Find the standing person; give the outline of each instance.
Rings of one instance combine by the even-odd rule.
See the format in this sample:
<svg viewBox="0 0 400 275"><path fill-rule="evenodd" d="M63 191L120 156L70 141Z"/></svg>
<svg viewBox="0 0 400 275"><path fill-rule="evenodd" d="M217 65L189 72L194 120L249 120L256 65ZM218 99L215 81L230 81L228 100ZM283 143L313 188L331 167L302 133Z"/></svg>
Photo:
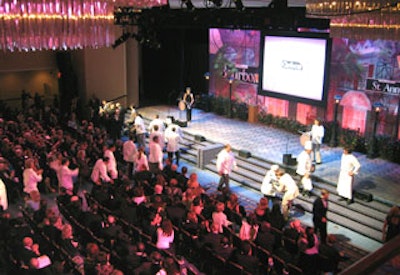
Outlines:
<svg viewBox="0 0 400 275"><path fill-rule="evenodd" d="M155 125L159 126L158 127L158 131L161 131L159 132L164 133L165 129L164 123L162 119L161 121L159 114L157 114L153 120L149 123L148 129L151 134L155 129L154 128Z"/></svg>
<svg viewBox="0 0 400 275"><path fill-rule="evenodd" d="M317 164L321 164L322 162L320 150L321 145L323 141L324 134L325 132L324 127L319 119L315 119L310 133L311 135L312 146L313 152L313 161Z"/></svg>
<svg viewBox="0 0 400 275"><path fill-rule="evenodd" d="M109 161L109 157L104 157L97 160L92 170L91 177L92 182L97 186L101 186L103 182L105 182L113 184L113 179L108 176L107 171L107 166Z"/></svg>
<svg viewBox="0 0 400 275"><path fill-rule="evenodd" d="M127 166L127 173L129 178L132 178L134 172L135 160L136 156L138 152L137 148L133 140L133 135L131 134L129 134L129 139L123 143L123 160L126 162Z"/></svg>
<svg viewBox="0 0 400 275"><path fill-rule="evenodd" d="M266 174L263 180L261 187L261 193L263 193L265 197L275 197L276 186L278 182L278 180L276 176L276 172L279 168L279 166L277 165L272 165L270 168L270 169Z"/></svg>
<svg viewBox="0 0 400 275"><path fill-rule="evenodd" d="M149 168L148 159L144 151L144 149L143 147L139 147L137 154L135 158L135 173L149 170Z"/></svg>
<svg viewBox="0 0 400 275"><path fill-rule="evenodd" d="M278 191L280 192L284 192L284 194L282 200L282 213L284 216L285 220L288 220L289 216L289 211L291 207L292 203L293 200L299 195L299 191L298 187L296 183L290 175L285 172L285 170L280 168L277 172L276 174L279 182L279 186Z"/></svg>
<svg viewBox="0 0 400 275"><path fill-rule="evenodd" d="M148 159L150 171L154 174L158 174L159 172L163 170L163 152L159 143L159 136L154 136L152 140L150 141L149 146L149 157Z"/></svg>
<svg viewBox="0 0 400 275"><path fill-rule="evenodd" d="M232 169L236 169L236 161L232 151L231 152L231 148L230 144L226 144L224 148L218 153L216 165L217 169L218 172L221 177L218 186L218 190L221 191L224 186L228 188L229 190L229 176L232 170Z"/></svg>
<svg viewBox="0 0 400 275"><path fill-rule="evenodd" d="M73 193L74 189L74 178L78 177L79 172L79 168L71 169L69 168L70 162L71 161L67 158L63 158L61 162L62 165L59 173L60 175L60 179L59 186L60 188L64 188L70 192Z"/></svg>
<svg viewBox="0 0 400 275"><path fill-rule="evenodd" d="M145 149L146 144L145 142L146 128L141 114L138 113L135 118L134 122L134 126L136 135L136 139L139 147L143 146Z"/></svg>
<svg viewBox="0 0 400 275"><path fill-rule="evenodd" d="M353 191L354 175L358 174L359 170L361 166L359 162L356 157L352 153L351 148L344 148L343 153L341 159L341 165L337 188L338 195L341 197L340 200L347 200L347 204L350 204L354 202L353 197Z"/></svg>
<svg viewBox="0 0 400 275"><path fill-rule="evenodd" d="M190 87L188 87L187 86L186 91L183 96L183 101L185 102L186 106L186 118L187 122L190 122L192 118L192 107L194 103L194 97Z"/></svg>
<svg viewBox="0 0 400 275"><path fill-rule="evenodd" d="M167 137L166 135L167 147L167 151L168 157L171 161L172 163L173 157L174 153L175 154L176 160L176 164L179 165L180 155L180 147L179 142L181 141L181 137L180 136L177 132L175 126L174 128L173 126L172 131Z"/></svg>
<svg viewBox="0 0 400 275"><path fill-rule="evenodd" d="M10 192L7 192L6 180L5 173L8 162L5 158L1 157L0 158L0 206L1 206L3 211L7 210L8 208L8 195L6 195Z"/></svg>
<svg viewBox="0 0 400 275"><path fill-rule="evenodd" d="M164 151L165 145L165 141L166 139L164 135L164 132L159 130L159 126L158 125L154 125L152 129L152 131L149 136L149 140L153 140L154 135L155 136L158 136L158 140L162 150Z"/></svg>
<svg viewBox="0 0 400 275"><path fill-rule="evenodd" d="M6 186L2 179L0 177L0 208L1 206L0 212L4 211L8 209L8 202L7 191Z"/></svg>
<svg viewBox="0 0 400 275"><path fill-rule="evenodd" d="M174 240L174 231L172 222L168 219L164 219L161 223L161 226L157 228L156 232L157 236L156 247L159 249L163 250L168 249L172 249L173 244Z"/></svg>
<svg viewBox="0 0 400 275"><path fill-rule="evenodd" d="M305 144L304 149L299 155L297 158L297 167L296 172L301 178L301 184L303 191L302 191L304 196L309 196L311 195L311 191L313 187L311 180L310 175L313 171L314 170L311 157L312 145L311 141L307 141Z"/></svg>
<svg viewBox="0 0 400 275"><path fill-rule="evenodd" d="M112 179L114 180L118 178L117 160L116 159L114 153L116 150L116 145L114 144L110 144L104 151L104 157L107 157L109 160L107 164L107 171Z"/></svg>
<svg viewBox="0 0 400 275"><path fill-rule="evenodd" d="M27 194L29 194L33 191L35 191L39 192L37 185L38 183L42 181L43 177L42 176L43 170L41 169L37 169L35 164L35 160L32 158L28 158L25 162L25 168L23 172L23 179L24 187L23 191Z"/></svg>
<svg viewBox="0 0 400 275"><path fill-rule="evenodd" d="M316 199L313 204L313 221L315 232L317 235L319 231L320 237L320 242L322 243L326 243L327 235L327 219L328 203L329 193L326 189L322 189L321 192L321 196Z"/></svg>

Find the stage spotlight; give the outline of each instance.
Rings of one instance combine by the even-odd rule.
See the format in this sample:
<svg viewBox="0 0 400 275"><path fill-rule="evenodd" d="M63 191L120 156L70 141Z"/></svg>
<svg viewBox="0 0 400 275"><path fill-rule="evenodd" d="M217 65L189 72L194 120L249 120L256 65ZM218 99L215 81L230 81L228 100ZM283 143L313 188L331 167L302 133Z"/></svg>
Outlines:
<svg viewBox="0 0 400 275"><path fill-rule="evenodd" d="M112 48L114 49L128 40L131 36L132 35L128 32L124 32L119 38L115 40L116 41L112 44Z"/></svg>
<svg viewBox="0 0 400 275"><path fill-rule="evenodd" d="M182 0L181 3L182 6L185 5L187 9L187 10L192 11L195 9L195 8L191 0Z"/></svg>
<svg viewBox="0 0 400 275"><path fill-rule="evenodd" d="M244 6L242 0L234 0L235 5L237 9L237 10L242 11L246 8Z"/></svg>

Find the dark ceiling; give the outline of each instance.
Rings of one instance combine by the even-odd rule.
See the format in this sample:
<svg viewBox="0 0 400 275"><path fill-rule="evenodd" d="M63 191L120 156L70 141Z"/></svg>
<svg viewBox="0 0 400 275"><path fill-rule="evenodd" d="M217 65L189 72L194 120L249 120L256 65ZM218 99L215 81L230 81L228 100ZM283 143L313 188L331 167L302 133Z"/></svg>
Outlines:
<svg viewBox="0 0 400 275"><path fill-rule="evenodd" d="M116 25L127 26L136 25L142 28L208 28L212 27L242 29L274 29L295 30L299 27L320 29L324 30L329 29L329 20L323 19L311 19L305 17L305 7L288 7L284 5L273 5L273 3L268 7L245 7L243 11L236 8L206 8L189 10L184 8L178 9L173 9L169 7L155 8L143 10L139 11L127 8L121 8L114 13Z"/></svg>

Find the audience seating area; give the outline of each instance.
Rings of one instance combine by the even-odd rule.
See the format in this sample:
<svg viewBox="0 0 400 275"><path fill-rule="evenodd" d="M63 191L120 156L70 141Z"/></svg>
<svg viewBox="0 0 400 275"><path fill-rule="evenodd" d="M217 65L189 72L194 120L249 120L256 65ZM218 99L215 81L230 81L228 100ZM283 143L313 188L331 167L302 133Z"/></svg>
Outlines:
<svg viewBox="0 0 400 275"><path fill-rule="evenodd" d="M20 210L23 217L10 217L8 212L2 212L1 224L2 238L2 257L14 263L5 267L9 273L24 274L142 274L155 274L162 269L168 274L295 274L304 274L297 263L298 255L291 255L285 248L284 242L291 242L295 246L297 241L284 235L287 224L280 228L271 227L267 232L273 235L274 241L266 246L257 239L245 240L238 235L243 221L258 214L236 211L227 207L231 194L228 189L208 194L201 186L201 180L192 175L187 178L177 171L174 164L167 162L163 171L149 179L127 174L127 164L122 158L122 141L118 139L112 140L108 134L108 122L103 118L90 118L94 123L82 120L65 124L65 118L60 116L55 107L46 109L49 113L42 113L42 108L32 106L23 112L6 114L0 126L2 137L0 155L10 163L8 171L1 171L6 185L18 185L17 197L10 200L20 202L19 197L24 197L25 201L33 200L22 189L24 167L17 167L25 157L33 158L38 168L43 168L43 183L38 186L42 195L40 206L36 209L26 204ZM71 167L83 168L77 159L78 152L84 150L87 157L87 163L91 169L96 160L102 157L106 143L116 144L115 156L118 162L119 177L112 184L104 183L99 187L93 185L88 174L78 176L75 182L78 192L74 193L59 187L57 181L57 174L50 168L50 164L58 154L71 160ZM22 261L21 252L24 248L23 239L29 235L35 244L39 244L40 255L47 255L52 264L41 268ZM157 233L166 220L171 221L174 240L169 249L158 248ZM232 223L223 227L223 232L213 232L213 214L219 201L225 205L224 213ZM57 212L45 202L46 195L50 196L56 191ZM258 225L271 222L269 215L270 210L266 208L266 215L257 218ZM132 199L139 193L146 197L143 203L135 204ZM17 155L16 146L22 147L24 154ZM178 186L172 186L171 179L178 180ZM7 177L12 170L16 173L14 177ZM181 190L177 193L172 192L174 187ZM253 261L257 264L245 265ZM161 186L162 192L156 191Z"/></svg>

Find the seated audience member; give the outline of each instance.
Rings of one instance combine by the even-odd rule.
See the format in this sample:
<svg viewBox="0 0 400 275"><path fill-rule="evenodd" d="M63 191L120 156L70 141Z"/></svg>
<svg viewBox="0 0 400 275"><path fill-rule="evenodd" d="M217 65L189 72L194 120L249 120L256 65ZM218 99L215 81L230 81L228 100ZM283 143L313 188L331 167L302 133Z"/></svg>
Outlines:
<svg viewBox="0 0 400 275"><path fill-rule="evenodd" d="M187 176L188 168L185 166L184 165L181 169L181 173L179 174L177 178L179 186L182 190L183 192L186 191L187 185L187 183L189 179Z"/></svg>
<svg viewBox="0 0 400 275"><path fill-rule="evenodd" d="M265 249L272 252L276 246L275 240L275 236L271 231L271 225L267 222L263 222L260 226L257 236L255 240L255 243Z"/></svg>
<svg viewBox="0 0 400 275"><path fill-rule="evenodd" d="M268 198L264 197L261 197L258 204L254 211L254 213L258 222L260 222L260 223L265 221L269 222L270 217L269 216L269 202Z"/></svg>
<svg viewBox="0 0 400 275"><path fill-rule="evenodd" d="M271 227L281 230L283 229L286 224L286 222L282 213L280 204L276 202L276 203L273 204L271 211L269 215L269 222L271 225Z"/></svg>
<svg viewBox="0 0 400 275"><path fill-rule="evenodd" d="M39 210L40 208L40 206L41 196L38 190L35 190L30 193L28 198L25 202L25 204L28 210L35 212Z"/></svg>
<svg viewBox="0 0 400 275"><path fill-rule="evenodd" d="M178 184L178 180L175 178L171 178L169 182L169 185L165 187L166 194L168 194L168 196L177 196L182 197L182 193L183 193L181 188L180 188Z"/></svg>
<svg viewBox="0 0 400 275"><path fill-rule="evenodd" d="M289 252L293 257L297 255L299 251L297 243L299 238L304 234L304 229L301 224L300 220L295 219L290 222L289 227L286 227L283 231L283 243L284 247L288 253Z"/></svg>
<svg viewBox="0 0 400 275"><path fill-rule="evenodd" d="M212 214L212 220L213 224L215 224L219 226L218 232L223 233L223 227L227 227L231 225L233 223L227 219L227 217L224 212L223 212L225 208L225 204L222 202L218 202L217 201L215 210Z"/></svg>
<svg viewBox="0 0 400 275"><path fill-rule="evenodd" d="M161 225L162 226L157 229L157 236L156 247L159 249L169 249L173 250L174 235L174 231L172 223L169 219L164 219L161 224Z"/></svg>
<svg viewBox="0 0 400 275"><path fill-rule="evenodd" d="M214 250L219 246L223 237L223 235L219 230L220 226L216 223L212 223L210 227L210 232L208 232L201 236L200 241L201 246L207 246Z"/></svg>
<svg viewBox="0 0 400 275"><path fill-rule="evenodd" d="M59 243L61 239L61 230L60 230L51 223L49 218L45 217L41 223L42 229L44 234L52 240L53 240L57 243Z"/></svg>
<svg viewBox="0 0 400 275"><path fill-rule="evenodd" d="M233 193L229 194L229 198L226 202L226 206L225 211L226 214L228 219L240 227L242 223L242 219L246 216L246 212L243 206L239 204L239 200L237 194Z"/></svg>
<svg viewBox="0 0 400 275"><path fill-rule="evenodd" d="M314 232L314 229L311 227L307 227L304 234L301 235L298 241L299 251L300 252L299 259L299 266L303 271L304 274L311 275L315 274L315 275L319 274L318 258L319 248L319 241L317 236Z"/></svg>
<svg viewBox="0 0 400 275"><path fill-rule="evenodd" d="M201 225L197 216L195 212L191 211L188 211L186 215L186 219L181 225L184 230L188 231L193 238L198 238L201 230Z"/></svg>
<svg viewBox="0 0 400 275"><path fill-rule="evenodd" d="M193 191L193 190L188 188L184 193L183 191L182 198L182 202L186 207L187 209L191 209L191 204L192 206L193 201L196 197Z"/></svg>
<svg viewBox="0 0 400 275"><path fill-rule="evenodd" d="M82 220L84 225L92 232L97 236L101 234L103 218L101 214L99 213L98 208L99 207L97 203L92 203L90 206L89 210L84 212Z"/></svg>
<svg viewBox="0 0 400 275"><path fill-rule="evenodd" d="M321 267L321 271L325 273L326 274L335 274L339 272L338 266L340 261L345 259L345 256L343 252L338 250L335 246L336 241L336 237L334 235L330 234L327 236L327 240L325 244L321 244L319 247L319 266Z"/></svg>
<svg viewBox="0 0 400 275"><path fill-rule="evenodd" d="M100 250L97 244L95 243L89 243L86 245L86 249L85 252L86 256L84 260L84 270L85 274L90 275L95 274L97 273L96 269L97 263L98 265L97 259L98 255L100 252Z"/></svg>
<svg viewBox="0 0 400 275"><path fill-rule="evenodd" d="M137 205L141 205L139 204L145 203L147 202L147 198L146 198L144 190L142 186L135 186L133 190L133 194L132 201Z"/></svg>
<svg viewBox="0 0 400 275"><path fill-rule="evenodd" d="M84 259L81 255L81 250L79 242L75 238L74 239L72 226L68 224L65 224L61 232L61 240L60 245L71 257L73 261L76 265L80 266L81 269L84 269Z"/></svg>
<svg viewBox="0 0 400 275"><path fill-rule="evenodd" d="M39 205L39 209L33 213L33 218L35 222L40 223L41 223L46 216L46 212L48 208L48 204L46 199L41 199Z"/></svg>
<svg viewBox="0 0 400 275"><path fill-rule="evenodd" d="M192 173L189 178L189 179L187 183L187 188L192 190L193 195L197 197L204 193L205 193L205 191L201 186L198 180L198 176L196 173Z"/></svg>
<svg viewBox="0 0 400 275"><path fill-rule="evenodd" d="M202 199L201 196L196 196L193 200L192 205L191 203L190 211L192 211L196 213L196 215L201 215L204 208L204 204Z"/></svg>
<svg viewBox="0 0 400 275"><path fill-rule="evenodd" d="M247 241L243 241L241 247L241 252L239 253L235 253L234 259L239 265L243 266L244 270L250 273L255 275L259 274L259 261L257 257L252 253L254 253L252 249L251 244Z"/></svg>
<svg viewBox="0 0 400 275"><path fill-rule="evenodd" d="M241 228L240 229L239 236L241 240L247 240L254 241L256 238L258 234L259 228L255 214L252 214L247 217L248 218L243 219Z"/></svg>
<svg viewBox="0 0 400 275"><path fill-rule="evenodd" d="M170 257L166 257L162 262L161 269L156 275L170 274L173 275L180 275L181 273L177 263L175 262L174 258Z"/></svg>
<svg viewBox="0 0 400 275"><path fill-rule="evenodd" d="M166 206L165 211L167 215L167 216L175 226L180 226L186 217L186 211L187 213L185 206L182 202L179 196L173 196L170 203Z"/></svg>
<svg viewBox="0 0 400 275"><path fill-rule="evenodd" d="M97 273L95 274L112 274L112 271L113 273L115 269L114 267L109 261L109 260L110 255L102 251L100 251L97 255L97 265L95 268Z"/></svg>
<svg viewBox="0 0 400 275"><path fill-rule="evenodd" d="M156 274L160 271L163 258L159 251L154 251L150 254L149 261L143 262L139 267L135 269L133 274L136 275L152 275Z"/></svg>
<svg viewBox="0 0 400 275"><path fill-rule="evenodd" d="M224 236L221 240L220 245L216 247L214 251L215 251L216 254L222 257L226 260L229 260L232 256L235 250L235 248L230 242L228 237Z"/></svg>
<svg viewBox="0 0 400 275"><path fill-rule="evenodd" d="M153 238L155 238L157 229L161 224L162 220L162 216L159 213L151 211L148 211L143 219L142 224L142 228L143 232L147 234Z"/></svg>
<svg viewBox="0 0 400 275"><path fill-rule="evenodd" d="M111 214L109 214L106 221L105 221L103 225L102 234L101 234L104 238L108 247L112 247L113 244L123 230L121 226L117 224L115 216Z"/></svg>
<svg viewBox="0 0 400 275"><path fill-rule="evenodd" d="M117 215L129 223L135 225L139 225L139 216L142 213L139 206L130 198L128 196L121 204L118 210L116 211Z"/></svg>
<svg viewBox="0 0 400 275"><path fill-rule="evenodd" d="M30 270L34 271L39 270L44 274L51 274L50 268L52 264L50 258L46 255L41 253L39 249L39 245L33 242L33 239L30 237L24 237L22 243L23 241L23 247L19 254L20 259L23 265ZM34 272L39 273L40 272Z"/></svg>

